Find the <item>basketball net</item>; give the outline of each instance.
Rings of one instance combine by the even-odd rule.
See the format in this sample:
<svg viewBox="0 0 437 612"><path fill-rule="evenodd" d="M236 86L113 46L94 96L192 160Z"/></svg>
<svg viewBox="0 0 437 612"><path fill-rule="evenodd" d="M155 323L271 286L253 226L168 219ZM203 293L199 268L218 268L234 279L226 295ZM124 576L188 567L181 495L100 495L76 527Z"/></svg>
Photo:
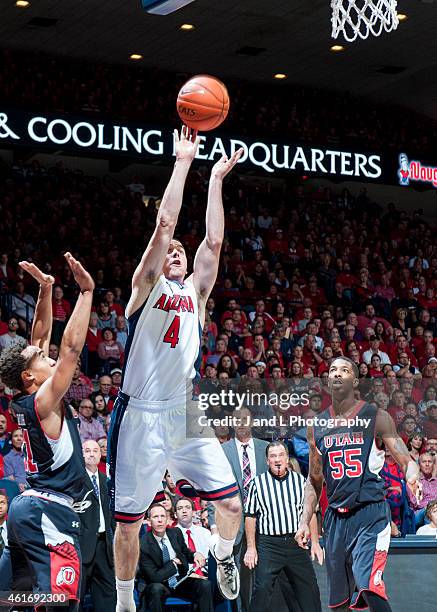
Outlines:
<svg viewBox="0 0 437 612"><path fill-rule="evenodd" d="M396 29L399 23L397 12L397 0L331 0L332 16L332 37L336 39L341 33L347 42L353 42L358 37L365 39L371 34L374 36L380 36L383 31L390 32Z"/></svg>

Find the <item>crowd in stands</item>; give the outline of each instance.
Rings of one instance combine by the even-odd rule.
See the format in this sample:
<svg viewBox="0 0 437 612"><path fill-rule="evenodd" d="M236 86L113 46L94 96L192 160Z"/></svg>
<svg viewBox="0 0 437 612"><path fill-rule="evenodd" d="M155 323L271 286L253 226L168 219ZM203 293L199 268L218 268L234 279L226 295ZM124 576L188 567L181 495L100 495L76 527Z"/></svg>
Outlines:
<svg viewBox="0 0 437 612"><path fill-rule="evenodd" d="M362 382L361 396L390 412L414 459L420 463L424 481L424 495L419 501L409 495L402 475L387 454L384 475L396 530L406 529L402 522L406 510L415 512L421 525L427 503L437 498L437 329L437 249L433 238L435 230L418 211L410 215L392 205L385 210L370 201L364 191L355 199L350 194L296 187L289 192L263 183L249 185L235 174L225 188L226 232L216 288L208 302L201 349L201 384L208 390L228 389L230 385L255 392L307 389L310 393L310 406L262 406L264 417L276 412L313 416L329 405L326 383L331 358L345 354L357 364ZM156 207L146 206L131 185L110 189L104 182L65 170L61 165L47 170L34 162L30 166L16 165L0 187L0 206L2 314L0 348L17 342L26 344L35 305L36 287L17 265L20 259L32 259L56 277L53 298L54 325L50 354L55 359L76 291L69 269L63 262L61 253L67 250L82 258L96 280L95 308L91 316L85 349L66 397L79 413L82 440L95 439L104 451L112 407L121 379L127 335L124 312L133 270L155 224ZM202 237L207 183L202 169L193 172L178 226L178 235L187 249L189 268ZM7 413L9 397L0 386L0 454L5 456L0 469L23 483L22 472L18 465L19 437ZM294 429L278 428L267 436L286 438L304 473L308 466ZM218 427L216 433L222 442L233 434L228 428ZM226 415L225 407L218 407L210 416Z"/></svg>
<svg viewBox="0 0 437 612"><path fill-rule="evenodd" d="M234 133L290 139L296 141L321 145L360 147L370 150L384 149L402 150L407 145L410 152L418 151L423 157L434 151L437 138L437 122L404 108L383 107L342 92L324 92L285 83L260 89L258 85L226 79L232 102L225 129ZM175 101L180 87L192 75L176 74L140 66L113 66L46 56L40 53L3 49L0 53L0 96L5 107L54 113L65 112L82 115L103 116L141 123L176 121Z"/></svg>

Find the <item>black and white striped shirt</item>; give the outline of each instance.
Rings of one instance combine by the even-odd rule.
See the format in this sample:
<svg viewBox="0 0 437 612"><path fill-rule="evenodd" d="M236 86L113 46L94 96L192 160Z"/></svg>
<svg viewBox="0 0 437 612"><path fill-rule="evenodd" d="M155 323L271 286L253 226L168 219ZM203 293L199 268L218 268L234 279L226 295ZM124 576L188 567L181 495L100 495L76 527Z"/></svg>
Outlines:
<svg viewBox="0 0 437 612"><path fill-rule="evenodd" d="M258 521L258 533L265 535L280 535L296 533L303 509L305 481L303 476L295 472L290 471L287 475L282 478L275 477L268 471L256 477L252 482L249 490L245 508L245 516L256 517Z"/></svg>

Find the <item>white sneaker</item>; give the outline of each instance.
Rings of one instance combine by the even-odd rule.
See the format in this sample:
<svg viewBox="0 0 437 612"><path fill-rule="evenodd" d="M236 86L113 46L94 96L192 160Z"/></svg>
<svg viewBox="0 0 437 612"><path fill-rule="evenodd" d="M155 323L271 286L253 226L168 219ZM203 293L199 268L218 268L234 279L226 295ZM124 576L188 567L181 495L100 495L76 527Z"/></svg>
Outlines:
<svg viewBox="0 0 437 612"><path fill-rule="evenodd" d="M240 578L237 566L236 566L233 555L230 556L220 561L213 552L213 555L217 563L217 584L222 595L225 599L232 600L236 599L238 597L240 589Z"/></svg>
<svg viewBox="0 0 437 612"><path fill-rule="evenodd" d="M119 603L117 603L116 610L116 612L136 612L136 605L133 599L129 606L126 606Z"/></svg>

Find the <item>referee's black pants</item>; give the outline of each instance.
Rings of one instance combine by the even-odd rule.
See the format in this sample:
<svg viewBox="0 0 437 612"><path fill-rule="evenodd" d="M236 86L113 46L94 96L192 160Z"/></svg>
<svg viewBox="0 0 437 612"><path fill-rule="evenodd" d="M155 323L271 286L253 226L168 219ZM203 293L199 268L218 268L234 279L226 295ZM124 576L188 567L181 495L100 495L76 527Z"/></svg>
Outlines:
<svg viewBox="0 0 437 612"><path fill-rule="evenodd" d="M258 561L255 571L255 578L254 591L250 608L250 612L265 612L269 607L274 587L280 573L283 570L292 587L297 602L303 612L321 612L320 594L313 566L307 551L299 547L292 534L281 536L268 536L260 534L257 547L258 555Z"/></svg>

